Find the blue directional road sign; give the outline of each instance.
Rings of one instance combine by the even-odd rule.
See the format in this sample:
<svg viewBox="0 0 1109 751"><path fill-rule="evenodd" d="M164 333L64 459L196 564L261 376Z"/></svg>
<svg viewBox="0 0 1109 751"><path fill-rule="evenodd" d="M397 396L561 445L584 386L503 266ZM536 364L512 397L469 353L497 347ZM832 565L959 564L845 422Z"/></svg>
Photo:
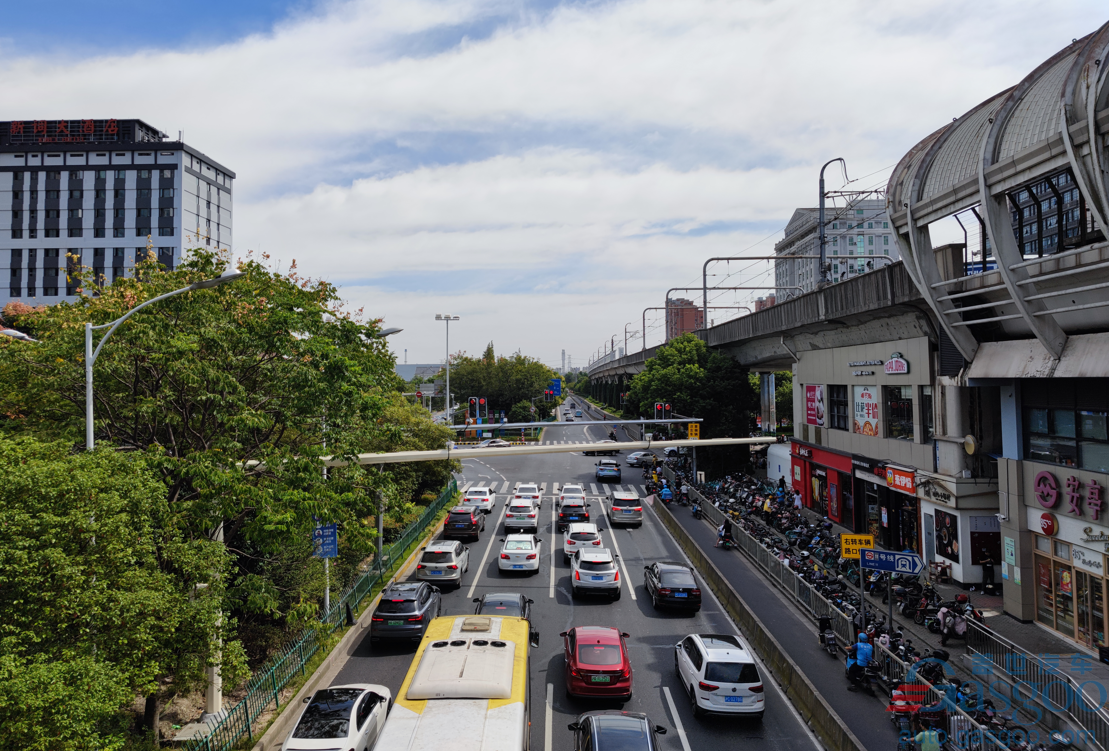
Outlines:
<svg viewBox="0 0 1109 751"><path fill-rule="evenodd" d="M314 557L323 558L338 558L337 528L337 524L333 523L329 524L317 524L314 529L313 536L314 547L315 547Z"/></svg>
<svg viewBox="0 0 1109 751"><path fill-rule="evenodd" d="M554 396L561 396L561 389L562 383L561 379L550 379L551 387Z"/></svg>
<svg viewBox="0 0 1109 751"><path fill-rule="evenodd" d="M865 548L860 550L860 564L862 568L897 573L903 573L911 575L919 574L924 569L924 563L920 556L914 553L903 553L883 551Z"/></svg>

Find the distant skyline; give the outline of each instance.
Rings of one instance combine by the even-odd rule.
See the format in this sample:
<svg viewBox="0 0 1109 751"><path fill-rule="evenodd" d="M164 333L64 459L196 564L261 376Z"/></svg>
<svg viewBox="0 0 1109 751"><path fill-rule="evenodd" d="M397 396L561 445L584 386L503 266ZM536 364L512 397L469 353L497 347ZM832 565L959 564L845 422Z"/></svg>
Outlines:
<svg viewBox="0 0 1109 751"><path fill-rule="evenodd" d="M1016 83L1051 54L1106 22L1104 4L1081 0L1051 7L1029 0L966 2L935 0L880 5L865 2L594 0L575 2L434 1L144 2L60 0L44 11L31 3L6 7L0 43L5 119L137 117L185 141L236 171L234 246L239 256L252 249L339 285L350 306L405 330L388 340L401 362L439 362L444 356L444 332L435 312L462 316L451 328L452 350L478 354L492 340L498 352L520 351L556 367L563 351L580 368L612 336L639 329L643 308L661 306L667 287L700 285L701 264L708 256L767 255L796 207L816 205L817 170L828 158L845 157L852 187L882 187L896 161L921 138L989 96ZM773 284L769 262L717 267L710 284ZM718 293L717 305L745 304L766 293ZM663 315L648 316L648 346L663 340ZM842 175L829 169L829 189L841 188Z"/></svg>

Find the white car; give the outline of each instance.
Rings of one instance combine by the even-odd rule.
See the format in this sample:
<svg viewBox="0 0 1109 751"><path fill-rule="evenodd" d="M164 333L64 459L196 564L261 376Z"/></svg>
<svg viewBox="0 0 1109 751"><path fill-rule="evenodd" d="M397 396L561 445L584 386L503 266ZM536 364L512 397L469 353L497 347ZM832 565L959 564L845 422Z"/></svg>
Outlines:
<svg viewBox="0 0 1109 751"><path fill-rule="evenodd" d="M571 555L580 550L592 551L602 547L600 534L597 525L593 523L573 523L568 525L567 531L564 537L563 546L563 562L569 562Z"/></svg>
<svg viewBox="0 0 1109 751"><path fill-rule="evenodd" d="M473 506L478 508L487 514L491 512L495 506L496 500L496 495L492 489L487 487L480 487L476 488L471 488L465 491L462 501L462 506Z"/></svg>
<svg viewBox="0 0 1109 751"><path fill-rule="evenodd" d="M626 462L628 467L644 466L651 464L654 456L653 452L647 451L637 451L628 455Z"/></svg>
<svg viewBox="0 0 1109 751"><path fill-rule="evenodd" d="M614 555L606 548L593 548L590 552L578 551L571 558L571 583L572 595L576 597L584 593L608 594L613 600L620 599L621 593L620 575Z"/></svg>
<svg viewBox="0 0 1109 751"><path fill-rule="evenodd" d="M380 734L391 704L391 690L385 686L373 684L347 684L318 690L310 697L305 698L306 705L296 724L282 746L283 751L317 751L324 748L356 749L360 751L373 748Z"/></svg>
<svg viewBox="0 0 1109 751"><path fill-rule="evenodd" d="M502 541L502 546L498 562L498 566L501 571L526 571L533 575L539 572L542 539L532 534L508 534Z"/></svg>
<svg viewBox="0 0 1109 751"><path fill-rule="evenodd" d="M585 491L583 486L579 484L565 484L562 488L561 492L557 500L556 508L560 506L568 498L573 498L584 503L585 497Z"/></svg>
<svg viewBox="0 0 1109 751"><path fill-rule="evenodd" d="M539 524L538 513L538 508L531 500L511 500L508 506L504 523L506 535L514 531L537 532Z"/></svg>
<svg viewBox="0 0 1109 751"><path fill-rule="evenodd" d="M678 676L690 697L693 715L698 716L706 713L737 714L749 715L761 720L765 707L763 683L751 651L739 636L723 634L692 634L675 645L675 659Z"/></svg>
<svg viewBox="0 0 1109 751"><path fill-rule="evenodd" d="M537 508L541 508L541 497L538 484L533 483L522 483L517 488L514 496L516 500L527 500L532 501Z"/></svg>

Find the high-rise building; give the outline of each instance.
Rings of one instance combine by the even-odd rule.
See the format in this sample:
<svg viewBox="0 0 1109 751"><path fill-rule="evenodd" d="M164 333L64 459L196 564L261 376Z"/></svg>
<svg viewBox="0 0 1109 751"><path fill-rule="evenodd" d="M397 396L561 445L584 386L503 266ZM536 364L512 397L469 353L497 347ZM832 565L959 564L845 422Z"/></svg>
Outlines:
<svg viewBox="0 0 1109 751"><path fill-rule="evenodd" d="M43 305L77 298L78 281L67 272L83 266L92 268L103 285L132 273L136 261L152 253L166 268L176 268L184 249L201 246L230 251L232 238L232 198L235 173L180 140L169 142L167 135L138 119L0 121L0 307L14 300Z"/></svg>
<svg viewBox="0 0 1109 751"><path fill-rule="evenodd" d="M834 283L874 269L887 262L876 262L873 257L879 256L897 260L899 256L886 213L886 203L883 198L853 201L844 207L828 206L825 210L826 259L829 266L827 277L829 283ZM787 256L819 256L819 208L798 208L786 228L784 238L775 244L775 255L784 257L775 261L776 298L780 301L815 289L820 277L817 258L785 260Z"/></svg>
<svg viewBox="0 0 1109 751"><path fill-rule="evenodd" d="M695 303L685 298L668 299L666 311L666 337L667 341L686 333L695 331L704 327L704 318L702 308Z"/></svg>

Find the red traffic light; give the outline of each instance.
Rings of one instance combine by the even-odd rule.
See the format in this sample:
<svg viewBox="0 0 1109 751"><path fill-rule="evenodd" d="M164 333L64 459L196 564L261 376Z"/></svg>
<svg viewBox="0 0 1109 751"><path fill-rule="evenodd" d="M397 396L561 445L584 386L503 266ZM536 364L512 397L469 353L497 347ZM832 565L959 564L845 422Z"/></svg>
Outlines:
<svg viewBox="0 0 1109 751"><path fill-rule="evenodd" d="M663 407L664 406L660 403L657 403L656 406L656 410L658 411L662 411Z"/></svg>
<svg viewBox="0 0 1109 751"><path fill-rule="evenodd" d="M671 405L670 404L666 404L664 408L665 410L669 410L671 409Z"/></svg>
<svg viewBox="0 0 1109 751"><path fill-rule="evenodd" d="M487 402L486 401L483 397L479 401L480 404L483 405Z"/></svg>

